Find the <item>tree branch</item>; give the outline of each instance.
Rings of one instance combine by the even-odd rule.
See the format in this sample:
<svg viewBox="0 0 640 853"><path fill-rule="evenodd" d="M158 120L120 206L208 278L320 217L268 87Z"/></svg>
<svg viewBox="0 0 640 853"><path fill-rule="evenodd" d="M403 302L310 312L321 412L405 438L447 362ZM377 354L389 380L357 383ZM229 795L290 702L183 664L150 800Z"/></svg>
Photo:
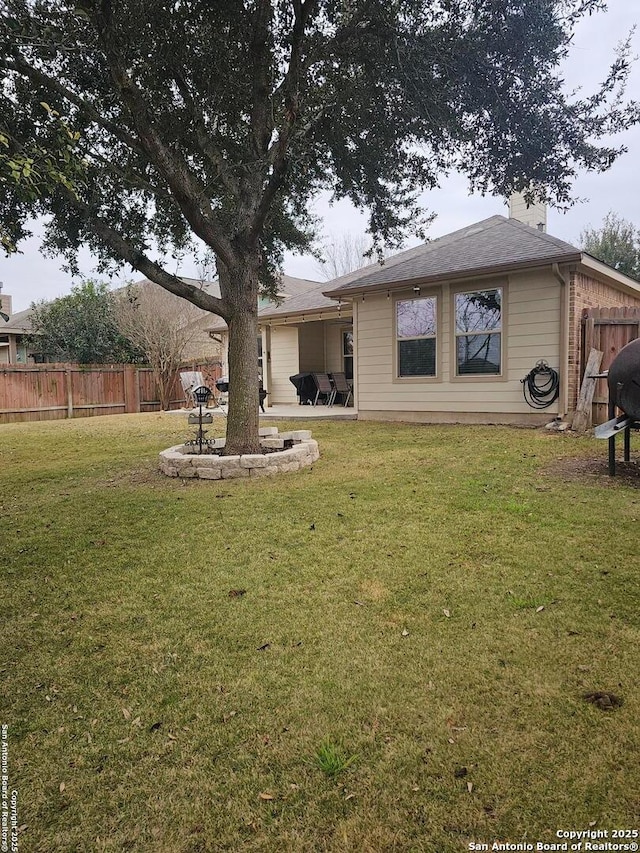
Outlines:
<svg viewBox="0 0 640 853"><path fill-rule="evenodd" d="M13 62L0 59L0 66L26 77L33 82L43 86L79 108L90 120L103 128L132 150L142 151L138 141L134 136L127 133L121 126L107 119L91 104L55 79L29 64L19 55L15 55Z"/></svg>
<svg viewBox="0 0 640 853"><path fill-rule="evenodd" d="M84 151L85 156L98 162L105 169L117 177L124 183L128 183L137 189L145 191L158 198L173 203L174 199L170 193L162 188L155 185L142 175L137 172L132 170L125 172L120 168L111 160L97 152L85 146Z"/></svg>
<svg viewBox="0 0 640 853"><path fill-rule="evenodd" d="M0 66L26 77L33 82L46 87L77 107L91 120L110 133L132 150L149 156L153 163L170 185L174 199L195 233L221 256L228 255L232 251L229 243L220 237L210 220L216 220L207 201L209 215L206 219L199 210L199 205L193 203L193 193L184 192L184 183L180 181L175 164L170 175L162 169L157 158L151 152L141 132L139 140L129 134L120 126L102 116L94 106L77 95L58 81L30 65L21 56L15 56L13 62L0 61ZM197 187L195 194L199 201L206 200L206 195L203 188ZM189 181L194 182L186 164L182 164L182 176L188 176ZM160 143L169 161L171 157L165 146Z"/></svg>
<svg viewBox="0 0 640 853"><path fill-rule="evenodd" d="M262 159L267 151L270 143L274 123L271 96L270 64L271 58L270 41L270 27L272 20L272 10L270 0L258 0L256 6L254 31L249 53L253 58L252 81L252 97L251 126L254 146L257 157Z"/></svg>
<svg viewBox="0 0 640 853"><path fill-rule="evenodd" d="M193 121L196 135L196 140L202 153L217 170L226 189L234 196L239 195L239 184L233 175L223 154L213 142L202 116L202 111L196 104L187 82L182 74L175 73L174 80Z"/></svg>
<svg viewBox="0 0 640 853"><path fill-rule="evenodd" d="M92 230L117 258L129 264L148 278L175 295L184 298L199 308L217 315L228 321L232 313L227 301L208 293L201 288L187 283L165 271L159 264L147 257L144 252L128 243L121 235L99 216L95 215L87 204L77 199L68 189L61 187L61 191L70 205L80 212L90 225Z"/></svg>
<svg viewBox="0 0 640 853"><path fill-rule="evenodd" d="M306 26L317 5L317 0L294 0L294 23L291 36L291 50L289 63L285 76L273 95L283 95L284 107L282 124L278 128L277 136L267 151L268 160L271 166L271 171L252 219L248 232L254 238L261 231L274 199L285 182L288 166L287 154L293 131L298 121L299 101L299 91L303 66L302 53ZM270 138L273 132L273 107L270 102L271 125L268 125Z"/></svg>
<svg viewBox="0 0 640 853"><path fill-rule="evenodd" d="M142 147L156 168L169 185L173 196L181 211L193 230L225 263L233 265L236 260L234 250L230 241L223 237L223 230L213 211L205 190L184 160L167 147L150 116L141 92L126 70L126 64L121 55L114 30L110 0L102 0L99 11L93 4L83 7L91 16L114 82L122 100L131 115Z"/></svg>

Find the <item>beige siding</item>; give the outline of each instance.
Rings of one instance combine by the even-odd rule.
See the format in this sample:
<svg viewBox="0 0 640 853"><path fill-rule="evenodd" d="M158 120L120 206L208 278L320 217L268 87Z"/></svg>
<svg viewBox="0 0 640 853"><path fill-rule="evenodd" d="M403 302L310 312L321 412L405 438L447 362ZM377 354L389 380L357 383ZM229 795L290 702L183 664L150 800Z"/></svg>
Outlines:
<svg viewBox="0 0 640 853"><path fill-rule="evenodd" d="M280 404L296 402L295 388L289 380L290 376L299 372L340 372L344 368L342 356L342 332L353 327L346 320L330 320L326 321L309 321L298 326L288 325L275 325L270 327L271 345L264 347L270 351L271 358L267 381L269 404Z"/></svg>
<svg viewBox="0 0 640 853"><path fill-rule="evenodd" d="M353 329L351 322L338 321L325 323L325 342L326 364L326 371L330 373L344 371L343 348L342 333Z"/></svg>
<svg viewBox="0 0 640 853"><path fill-rule="evenodd" d="M271 330L270 369L270 380L271 386L267 389L269 393L268 401L270 405L277 404L289 404L297 402L296 390L288 377L300 372L299 361L298 335L299 331L296 326L284 326L273 326Z"/></svg>
<svg viewBox="0 0 640 853"><path fill-rule="evenodd" d="M436 294L439 300L439 320L437 354L437 378L400 380L394 378L394 300L386 295L367 295L365 301L358 301L358 407L365 417L367 412L424 413L426 419L429 413L487 413L498 420L501 413L510 421L514 415L530 416L533 412L523 399L521 380L542 358L558 371L560 358L560 286L550 271L514 275L496 282L470 283L468 289L488 289L494 286L504 286L503 333L503 376L498 379L480 378L462 380L455 378L455 360L450 287L423 290L422 295ZM550 417L558 411L555 403L547 412Z"/></svg>

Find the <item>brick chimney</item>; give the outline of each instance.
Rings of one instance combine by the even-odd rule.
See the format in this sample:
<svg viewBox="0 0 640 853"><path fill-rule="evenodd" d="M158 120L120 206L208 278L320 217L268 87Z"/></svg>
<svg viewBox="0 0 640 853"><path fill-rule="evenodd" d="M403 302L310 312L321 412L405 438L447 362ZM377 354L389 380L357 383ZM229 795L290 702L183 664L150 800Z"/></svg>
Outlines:
<svg viewBox="0 0 640 853"><path fill-rule="evenodd" d="M524 193L514 193L509 199L509 217L544 232L547 230L547 208L546 204L536 201L528 207L524 197Z"/></svg>
<svg viewBox="0 0 640 853"><path fill-rule="evenodd" d="M2 293L3 284L4 283L0 282L0 311L10 316L12 313L12 299L11 295L6 295Z"/></svg>

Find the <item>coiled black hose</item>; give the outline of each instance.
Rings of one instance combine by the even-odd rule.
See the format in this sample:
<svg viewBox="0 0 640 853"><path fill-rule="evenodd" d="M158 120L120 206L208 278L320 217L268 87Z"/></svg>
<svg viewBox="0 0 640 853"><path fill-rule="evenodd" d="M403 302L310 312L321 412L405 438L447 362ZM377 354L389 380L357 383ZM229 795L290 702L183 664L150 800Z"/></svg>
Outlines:
<svg viewBox="0 0 640 853"><path fill-rule="evenodd" d="M545 409L552 405L559 395L559 373L542 360L521 380L525 400L530 407L538 409Z"/></svg>

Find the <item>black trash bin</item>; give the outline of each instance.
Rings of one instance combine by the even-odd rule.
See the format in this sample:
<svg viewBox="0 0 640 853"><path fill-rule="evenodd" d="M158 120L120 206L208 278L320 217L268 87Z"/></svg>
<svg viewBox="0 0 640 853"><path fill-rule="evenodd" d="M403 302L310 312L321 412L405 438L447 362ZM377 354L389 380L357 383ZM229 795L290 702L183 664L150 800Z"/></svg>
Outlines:
<svg viewBox="0 0 640 853"><path fill-rule="evenodd" d="M304 373L299 373L289 377L290 380L295 387L299 400L299 405L313 404L316 394L316 385L312 373L306 372Z"/></svg>

